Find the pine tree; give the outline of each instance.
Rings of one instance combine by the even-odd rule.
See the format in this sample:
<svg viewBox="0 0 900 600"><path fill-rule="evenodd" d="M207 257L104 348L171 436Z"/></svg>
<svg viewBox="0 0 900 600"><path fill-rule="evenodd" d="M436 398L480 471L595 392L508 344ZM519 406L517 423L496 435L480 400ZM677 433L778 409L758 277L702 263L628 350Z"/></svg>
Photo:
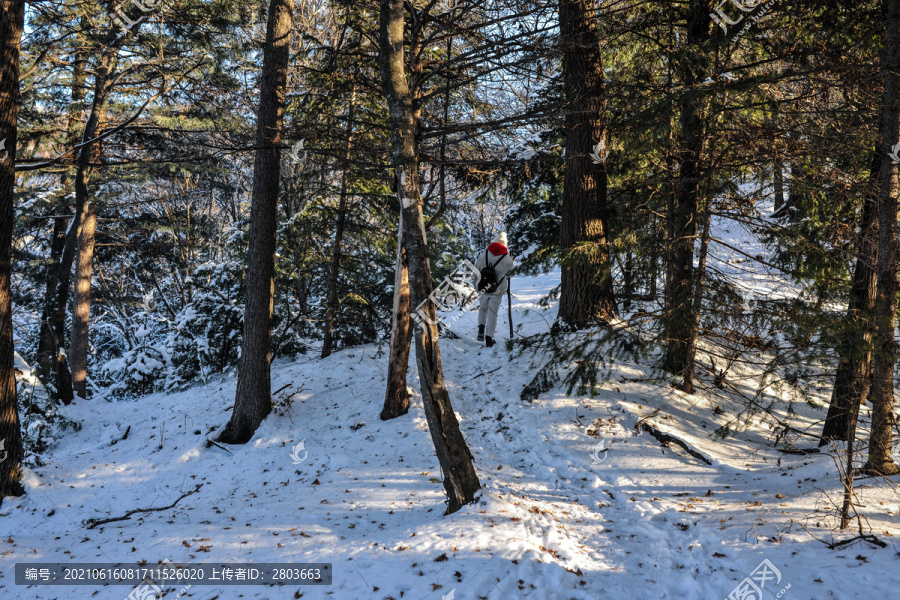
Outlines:
<svg viewBox="0 0 900 600"><path fill-rule="evenodd" d="M668 278L670 287L667 291L668 303L664 320L666 351L664 362L666 370L673 374L683 375L689 365L692 328L694 320L693 284L694 278L694 248L701 191L701 177L704 140L704 100L702 96L684 95L681 105L679 136L677 146L678 178L672 211L667 215L673 235ZM689 86L702 82L709 74L708 44L711 23L708 2L700 0L690 0L686 15L686 35L684 45L675 61L675 68L682 83Z"/></svg>
<svg viewBox="0 0 900 600"><path fill-rule="evenodd" d="M617 315L613 283L610 250L609 209L607 205L607 176L605 160L607 137L604 111L606 107L603 66L598 27L599 10L596 0L559 0L560 45L563 56L563 76L567 101L565 105L565 179L561 226L562 273L559 317L570 325L583 326L595 320L606 321ZM591 153L603 153L598 164L592 164Z"/></svg>
<svg viewBox="0 0 900 600"><path fill-rule="evenodd" d="M434 445L444 476L444 485L448 498L448 513L456 512L464 505L475 501L475 493L480 488L471 453L459 427L443 378L435 305L428 300L433 288L420 189L417 90L409 85L406 74L405 5L404 0L381 0L380 13L381 66L384 91L389 110L392 133L392 157L396 179L397 193L401 206L401 240L407 254L411 304L417 307L423 302L427 320L415 329L416 357L424 409ZM416 35L413 31L410 54L416 55L418 51Z"/></svg>
<svg viewBox="0 0 900 600"><path fill-rule="evenodd" d="M97 213L94 204L89 204L86 211L79 238L74 301L73 323L69 354L74 390L81 398L87 398L87 379L91 301L92 266L94 254Z"/></svg>
<svg viewBox="0 0 900 600"><path fill-rule="evenodd" d="M25 4L23 0L4 0L0 6L0 93L0 138L4 141L5 153L0 159L0 440L3 444L0 454L0 504L5 496L18 496L23 494L21 463L24 457L15 380L11 285L13 208L15 191L15 164L17 145L17 124L19 109L20 46L24 25L24 12Z"/></svg>
<svg viewBox="0 0 900 600"><path fill-rule="evenodd" d="M260 88L257 130L257 143L253 180L253 200L250 221L250 247L247 259L247 294L245 304L243 343L234 408L229 422L217 439L226 443L247 443L272 407L270 370L271 366L272 322L273 314L277 212L280 177L281 149L292 23L293 0L271 0L269 11Z"/></svg>
<svg viewBox="0 0 900 600"><path fill-rule="evenodd" d="M867 473L887 475L900 474L900 468L894 463L892 441L894 421L894 365L896 361L895 322L897 296L897 264L898 170L891 157L892 148L900 142L900 107L897 102L900 95L900 0L886 0L884 21L885 47L882 68L884 83L884 98L880 116L881 124L879 145L882 163L879 172L878 210L877 293L875 305L875 320L872 386L871 394L873 410L868 459L863 469Z"/></svg>

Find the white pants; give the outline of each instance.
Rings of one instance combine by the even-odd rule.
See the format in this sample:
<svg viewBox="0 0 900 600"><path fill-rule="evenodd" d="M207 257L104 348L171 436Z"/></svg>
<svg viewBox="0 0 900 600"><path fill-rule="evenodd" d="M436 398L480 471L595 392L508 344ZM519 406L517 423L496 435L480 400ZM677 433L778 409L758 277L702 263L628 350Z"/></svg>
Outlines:
<svg viewBox="0 0 900 600"><path fill-rule="evenodd" d="M480 297L480 305L478 319L478 325L485 325L485 335L493 338L495 333L499 310L503 299L503 295L496 295L482 294Z"/></svg>

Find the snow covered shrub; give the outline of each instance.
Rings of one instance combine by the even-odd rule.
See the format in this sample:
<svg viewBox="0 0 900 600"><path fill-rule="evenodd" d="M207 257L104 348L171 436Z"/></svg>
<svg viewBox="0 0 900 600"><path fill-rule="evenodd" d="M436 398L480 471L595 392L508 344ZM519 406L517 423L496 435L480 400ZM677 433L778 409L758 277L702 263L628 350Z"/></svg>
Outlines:
<svg viewBox="0 0 900 600"><path fill-rule="evenodd" d="M41 466L46 464L41 455L49 449L65 430L79 430L81 424L62 415L57 404L51 397L47 390L33 373L31 368L17 352L15 358L15 369L17 396L20 407L21 428L25 451L24 465L31 467Z"/></svg>
<svg viewBox="0 0 900 600"><path fill-rule="evenodd" d="M243 309L241 265L234 260L221 263L207 262L197 267L191 276L185 279L187 304L177 310L174 298L158 299L148 295L141 304L141 310L126 316L119 316L112 322L107 318L95 334L100 339L96 345L107 358L100 366L96 383L108 393L118 397L132 397L157 391L172 391L184 388L214 372L224 371L236 364L239 357Z"/></svg>
<svg viewBox="0 0 900 600"><path fill-rule="evenodd" d="M159 382L166 379L172 367L171 357L166 347L159 339L165 324L149 313L136 313L126 318L120 318L124 328L118 330L108 323L96 337L103 338L98 345L106 349L105 354L110 357L99 365L98 372L92 382L95 387L105 388L100 397L111 395L122 397L132 397L160 390Z"/></svg>
<svg viewBox="0 0 900 600"><path fill-rule="evenodd" d="M189 282L193 290L191 301L178 312L173 321L169 321L169 331L165 342L172 361L174 371L167 383L168 388L181 387L198 379L205 379L211 373L224 371L237 364L240 354L243 320L243 296L242 265L235 260L222 263L207 262L196 269Z"/></svg>

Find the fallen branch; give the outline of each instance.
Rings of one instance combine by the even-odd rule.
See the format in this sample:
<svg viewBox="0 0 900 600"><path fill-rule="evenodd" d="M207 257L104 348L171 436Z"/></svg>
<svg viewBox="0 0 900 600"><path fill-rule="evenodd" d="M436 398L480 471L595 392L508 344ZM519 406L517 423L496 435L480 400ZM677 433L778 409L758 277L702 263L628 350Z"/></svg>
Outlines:
<svg viewBox="0 0 900 600"><path fill-rule="evenodd" d="M226 447L210 438L207 438L207 442L206 447L208 448L213 445L214 445L230 453L232 452Z"/></svg>
<svg viewBox="0 0 900 600"><path fill-rule="evenodd" d="M294 383L292 382L291 382L287 384L278 389L276 392L272 393L273 398L275 396L282 391L289 387Z"/></svg>
<svg viewBox="0 0 900 600"><path fill-rule="evenodd" d="M805 455L817 453L821 452L819 448L777 448L775 449L784 454L801 455Z"/></svg>
<svg viewBox="0 0 900 600"><path fill-rule="evenodd" d="M204 484L201 483L196 486L194 490L184 493L170 505L163 507L140 509L136 509L126 512L123 516L105 519L88 519L84 524L87 529L92 529L100 525L115 522L127 520L134 514L144 512L158 512L174 508L180 500L186 497L197 493Z"/></svg>
<svg viewBox="0 0 900 600"><path fill-rule="evenodd" d="M887 547L887 544L879 539L874 534L862 534L852 538L838 542L826 544L830 549L839 549L849 545L857 541L864 541L882 548Z"/></svg>
<svg viewBox="0 0 900 600"><path fill-rule="evenodd" d="M476 375L465 381L471 381L486 374L491 374L501 369L502 367L502 366L495 369L486 373L483 372Z"/></svg>
<svg viewBox="0 0 900 600"><path fill-rule="evenodd" d="M661 431L645 419L638 421L636 428L638 432L645 431L651 435L659 441L661 445L667 446L670 443L674 443L684 449L687 453L708 465L712 465L711 460L682 440L670 434Z"/></svg>

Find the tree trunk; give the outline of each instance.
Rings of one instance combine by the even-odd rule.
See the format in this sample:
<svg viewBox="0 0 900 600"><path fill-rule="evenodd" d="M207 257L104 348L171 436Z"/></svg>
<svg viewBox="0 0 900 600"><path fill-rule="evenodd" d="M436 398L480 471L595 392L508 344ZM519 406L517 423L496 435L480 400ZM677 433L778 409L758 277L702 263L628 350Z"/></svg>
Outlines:
<svg viewBox="0 0 900 600"><path fill-rule="evenodd" d="M682 391L688 394L692 394L694 390L693 380L695 372L696 356L696 347L699 336L701 321L701 312L705 281L705 274L709 243L712 208L711 200L707 198L701 238L701 242L693 299L693 311L690 331L688 339L687 356L687 363L684 370L684 376L682 384Z"/></svg>
<svg viewBox="0 0 900 600"><path fill-rule="evenodd" d="M612 276L612 266L609 243L609 212L607 202L607 173L605 160L595 165L590 157L597 144L606 147L605 87L597 19L599 11L595 0L559 0L560 45L563 56L563 77L566 94L565 141L565 170L561 230L561 247L565 257L562 262L559 318L573 326L584 326L595 320L606 321L617 315Z"/></svg>
<svg viewBox="0 0 900 600"><path fill-rule="evenodd" d="M92 264L94 255L95 233L97 215L95 206L91 203L87 208L80 235L78 256L76 268L75 301L72 336L69 354L72 373L74 391L80 398L87 398L86 384L89 342L89 332L91 301Z"/></svg>
<svg viewBox="0 0 900 600"><path fill-rule="evenodd" d="M37 373L42 381L46 384L54 382L61 357L55 332L50 321L50 317L55 305L55 296L59 278L60 262L66 239L66 218L55 218L50 247L50 256L45 272L47 278L46 283L43 308L40 325L38 350L37 355ZM60 217L68 210L63 196L57 200L53 216Z"/></svg>
<svg viewBox="0 0 900 600"><path fill-rule="evenodd" d="M66 220L62 218L55 218L50 248L50 256L45 272L46 280L39 334L39 341L37 355L37 374L47 387L53 389L56 397L56 375L64 367L61 363L64 359L51 319L55 311L55 302L61 267L61 260L66 242ZM72 101L68 109L66 146L75 146L80 140L78 128L84 108L86 73L85 65L87 58L84 44L79 44L75 52L70 93ZM56 200L52 216L59 217L70 212L64 193ZM67 167L60 176L60 186L62 190L67 190L70 182L70 173ZM77 154L70 159L73 166L77 163ZM82 25L87 27L87 17L82 17Z"/></svg>
<svg viewBox="0 0 900 600"><path fill-rule="evenodd" d="M777 155L773 163L773 176L774 198L774 208L775 212L779 211L784 205L785 201L783 174L783 163Z"/></svg>
<svg viewBox="0 0 900 600"><path fill-rule="evenodd" d="M6 156L0 156L0 505L5 496L19 496L23 494L21 461L24 457L15 381L11 286L12 240L14 209L15 175L14 171L17 143L17 121L19 110L19 81L20 47L24 23L24 1L3 0L0 16L0 116L0 138L6 141Z"/></svg>
<svg viewBox="0 0 900 600"><path fill-rule="evenodd" d="M410 316L410 295L408 265L402 235L403 226L401 213L401 222L398 227L397 256L395 271L394 296L392 315L392 324L386 392L384 406L380 416L381 420L389 420L405 414L409 411L410 400L407 385L407 377L412 331Z"/></svg>
<svg viewBox="0 0 900 600"><path fill-rule="evenodd" d="M624 295L625 297L622 308L629 309L635 294L634 283L634 261L632 249L629 247L626 253L623 269Z"/></svg>
<svg viewBox="0 0 900 600"><path fill-rule="evenodd" d="M424 409L438 459L444 475L444 486L448 496L448 513L453 513L465 504L473 502L480 484L474 468L472 456L460 429L443 380L434 302L425 302L433 291L420 189L418 146L418 110L415 96L406 79L404 59L404 0L380 0L380 27L381 71L392 131L392 160L395 172L397 191L401 206L401 241L406 249L409 268L411 305L417 307L424 302L423 308L428 321L415 328L416 356ZM413 47L410 53L414 58L421 54ZM417 32L410 32L410 38L416 40Z"/></svg>
<svg viewBox="0 0 900 600"><path fill-rule="evenodd" d="M329 288L326 305L323 345L321 358L327 358L332 353L332 334L334 317L338 303L338 283L341 259L341 246L346 220L350 162L353 140L352 141L355 100L355 87L351 93L346 131L346 140L345 153L343 158L342 175L334 243L332 251L332 259L329 276Z"/></svg>
<svg viewBox="0 0 900 600"><path fill-rule="evenodd" d="M675 205L675 200L677 192L677 178L676 174L677 164L677 140L676 136L677 118L675 103L672 103L670 111L667 115L668 132L665 153L666 168L665 177L665 195L666 193L663 263L664 272L663 307L667 307L672 304L674 252L675 227L674 223ZM667 63L667 91L671 96L674 92L674 79L672 62L670 59ZM670 28L669 43L673 45L676 41L674 31Z"/></svg>
<svg viewBox="0 0 900 600"><path fill-rule="evenodd" d="M270 4L261 78L253 185L246 278L247 284L242 350L234 406L231 419L218 438L223 443L247 443L272 407L270 372L276 238L282 136L292 22L293 0L271 0Z"/></svg>
<svg viewBox="0 0 900 600"><path fill-rule="evenodd" d="M679 145L678 150L678 181L672 217L673 233L670 272L671 288L668 292L669 303L664 320L664 335L667 345L663 367L672 374L683 376L689 361L691 328L694 319L693 294L693 264L701 175L701 157L703 146L703 129L702 100L693 96L688 96L681 108ZM709 37L710 16L705 3L692 0L687 17L687 33L686 46L676 62L682 85L691 86L706 79L708 59L703 54L707 49L698 47Z"/></svg>
<svg viewBox="0 0 900 600"><path fill-rule="evenodd" d="M892 457L892 430L894 423L894 364L896 359L895 324L897 285L896 261L897 229L897 170L890 156L891 149L900 136L900 0L886 0L885 28L886 34L885 55L882 68L884 75L884 101L882 106L880 136L882 165L879 174L879 217L877 274L878 286L876 302L872 392L872 430L870 435L868 460L863 468L866 473L888 475L900 472Z"/></svg>
<svg viewBox="0 0 900 600"><path fill-rule="evenodd" d="M845 320L848 331L841 338L838 349L839 359L831 400L819 444L824 445L833 440L847 441L852 409L856 411L867 396L870 383L872 331L872 320L876 297L876 272L878 237L877 202L881 157L875 152L869 178L870 186L865 195L860 226L858 255L855 266Z"/></svg>
<svg viewBox="0 0 900 600"><path fill-rule="evenodd" d="M91 171L91 164L99 159L99 147L96 142L86 144L79 149L74 184L75 198L74 215L67 230L65 244L59 267L55 303L50 314L50 322L59 348L65 347L65 324L72 269L76 256L84 210L89 198L88 184ZM82 143L94 139L100 130L106 103L114 85L114 72L117 64L120 48L117 44L106 48L102 54L94 78L94 94L90 114L84 128ZM58 361L55 381L57 398L65 404L70 403L74 396L70 371L65 356L60 356Z"/></svg>

